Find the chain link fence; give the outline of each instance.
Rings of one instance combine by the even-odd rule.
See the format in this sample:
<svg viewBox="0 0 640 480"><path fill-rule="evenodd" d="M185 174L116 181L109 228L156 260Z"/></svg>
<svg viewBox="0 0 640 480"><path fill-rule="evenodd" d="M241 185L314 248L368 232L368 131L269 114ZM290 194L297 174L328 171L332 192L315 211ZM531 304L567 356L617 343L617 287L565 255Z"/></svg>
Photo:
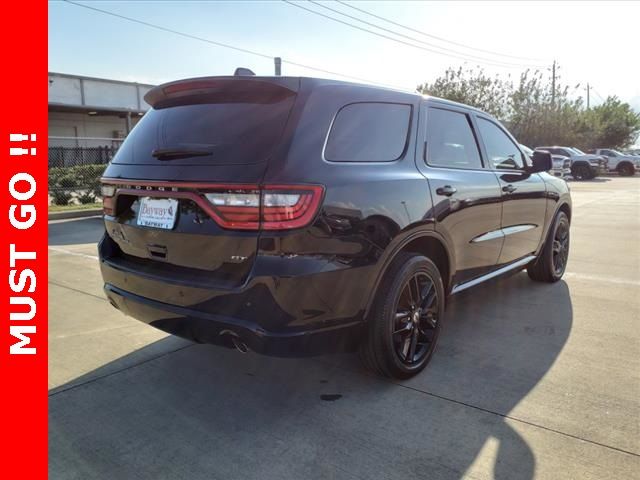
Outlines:
<svg viewBox="0 0 640 480"><path fill-rule="evenodd" d="M81 165L86 165L107 164L113 157L124 140L124 139L105 138L95 137L58 137L52 136L48 138L48 164L49 168L63 168Z"/></svg>
<svg viewBox="0 0 640 480"><path fill-rule="evenodd" d="M48 178L49 202L54 205L87 204L98 202L100 198L100 177L122 143L123 139L87 137L49 137L48 148L48 159L49 173Z"/></svg>

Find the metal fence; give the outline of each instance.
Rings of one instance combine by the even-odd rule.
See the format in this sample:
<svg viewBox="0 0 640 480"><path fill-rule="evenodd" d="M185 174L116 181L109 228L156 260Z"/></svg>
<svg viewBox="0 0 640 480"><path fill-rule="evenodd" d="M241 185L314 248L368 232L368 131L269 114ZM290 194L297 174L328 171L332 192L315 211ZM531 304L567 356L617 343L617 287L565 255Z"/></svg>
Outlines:
<svg viewBox="0 0 640 480"><path fill-rule="evenodd" d="M49 168L62 167L70 167L82 165L107 164L113 157L125 139L104 138L96 137L62 137L50 136L48 139L48 164Z"/></svg>

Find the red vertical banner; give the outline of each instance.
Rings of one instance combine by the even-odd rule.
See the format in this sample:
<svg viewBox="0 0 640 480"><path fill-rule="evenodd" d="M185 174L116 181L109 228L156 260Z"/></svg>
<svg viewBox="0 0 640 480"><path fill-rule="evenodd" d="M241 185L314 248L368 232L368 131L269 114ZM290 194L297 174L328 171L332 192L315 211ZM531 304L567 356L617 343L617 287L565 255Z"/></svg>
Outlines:
<svg viewBox="0 0 640 480"><path fill-rule="evenodd" d="M27 479L47 478L47 212L48 208L47 163L47 1L8 1L3 5L0 51L3 73L0 77L2 97L2 114L0 118L0 184L2 203L0 246L3 268L0 334L0 406L1 410L0 427L4 439L0 462L0 478Z"/></svg>

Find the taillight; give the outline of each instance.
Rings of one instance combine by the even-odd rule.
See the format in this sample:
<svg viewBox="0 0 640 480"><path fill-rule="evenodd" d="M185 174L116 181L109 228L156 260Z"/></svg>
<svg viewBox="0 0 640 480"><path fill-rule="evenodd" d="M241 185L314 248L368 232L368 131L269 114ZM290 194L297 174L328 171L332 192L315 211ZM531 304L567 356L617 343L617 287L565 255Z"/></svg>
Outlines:
<svg viewBox="0 0 640 480"><path fill-rule="evenodd" d="M115 195L116 189L115 185L105 184L101 184L101 194L103 201L103 213L107 215L113 215L115 210Z"/></svg>
<svg viewBox="0 0 640 480"><path fill-rule="evenodd" d="M212 206L214 219L224 228L232 229L255 230L259 228L270 230L284 230L298 228L308 225L316 214L321 201L323 190L322 186L290 185L268 185L258 189L244 190L230 189L206 193L205 196Z"/></svg>

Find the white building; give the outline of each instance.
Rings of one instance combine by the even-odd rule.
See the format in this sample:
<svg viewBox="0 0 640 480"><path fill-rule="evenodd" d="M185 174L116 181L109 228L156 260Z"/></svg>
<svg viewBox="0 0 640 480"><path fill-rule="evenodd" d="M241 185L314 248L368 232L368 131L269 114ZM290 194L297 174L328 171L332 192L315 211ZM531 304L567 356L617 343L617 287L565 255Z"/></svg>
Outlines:
<svg viewBox="0 0 640 480"><path fill-rule="evenodd" d="M113 155L124 138L139 119L150 108L143 98L152 85L49 72L48 79L48 124L49 146L49 166L67 166L91 163L106 163Z"/></svg>

